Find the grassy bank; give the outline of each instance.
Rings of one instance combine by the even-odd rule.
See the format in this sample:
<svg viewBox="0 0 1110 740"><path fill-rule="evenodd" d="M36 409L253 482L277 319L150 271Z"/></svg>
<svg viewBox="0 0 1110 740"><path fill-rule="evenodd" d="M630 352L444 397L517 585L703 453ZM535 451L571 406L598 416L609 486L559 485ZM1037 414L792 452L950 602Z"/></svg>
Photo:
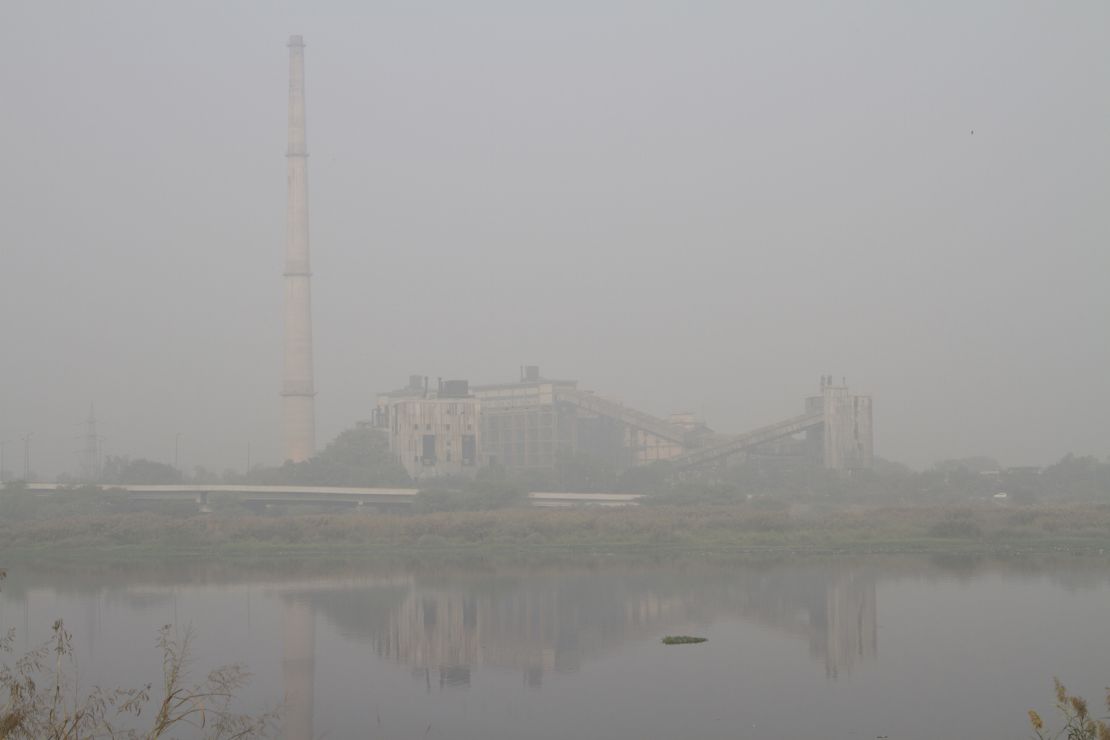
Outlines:
<svg viewBox="0 0 1110 740"><path fill-rule="evenodd" d="M523 509L407 515L357 514L182 516L148 513L70 516L28 521L0 520L0 555L10 560L21 557L168 553L229 556L267 553L336 554L417 549L566 549L581 551L689 549L839 552L986 552L1003 550L1110 549L1110 506L935 508L857 508L821 511L806 507L773 509L744 505L723 506L545 510Z"/></svg>

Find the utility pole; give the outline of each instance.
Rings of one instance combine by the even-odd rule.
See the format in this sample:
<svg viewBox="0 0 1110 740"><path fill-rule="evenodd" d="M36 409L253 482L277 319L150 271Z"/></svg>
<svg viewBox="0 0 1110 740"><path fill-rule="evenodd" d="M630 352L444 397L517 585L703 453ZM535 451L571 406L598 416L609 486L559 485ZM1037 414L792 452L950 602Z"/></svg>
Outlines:
<svg viewBox="0 0 1110 740"><path fill-rule="evenodd" d="M249 476L251 471L251 444L252 443L248 442L246 448L246 475Z"/></svg>
<svg viewBox="0 0 1110 740"><path fill-rule="evenodd" d="M29 432L21 438L24 444L24 471L23 480L29 483L30 461L30 442L34 432Z"/></svg>
<svg viewBox="0 0 1110 740"><path fill-rule="evenodd" d="M182 433L180 432L176 432L175 437L174 465L174 468L180 472L179 461L179 444Z"/></svg>
<svg viewBox="0 0 1110 740"><path fill-rule="evenodd" d="M84 424L85 428L84 443L82 452L81 471L83 477L86 481L95 482L100 479L99 452L99 439L97 434L95 412L94 407L90 405L90 413Z"/></svg>

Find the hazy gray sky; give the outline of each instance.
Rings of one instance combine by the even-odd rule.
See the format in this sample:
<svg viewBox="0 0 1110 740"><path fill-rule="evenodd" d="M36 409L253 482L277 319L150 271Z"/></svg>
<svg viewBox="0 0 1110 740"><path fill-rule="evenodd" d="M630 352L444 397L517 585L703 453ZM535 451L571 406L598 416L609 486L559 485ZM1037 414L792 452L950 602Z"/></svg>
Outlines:
<svg viewBox="0 0 1110 740"><path fill-rule="evenodd" d="M108 453L170 460L180 430L182 464L243 468L248 440L259 463L279 461L288 34L305 35L319 444L368 413L376 392L400 385L410 372L488 382L514 379L522 362L660 415L692 409L721 431L740 431L794 414L825 372L875 396L876 454L921 466L946 457L986 453L1008 464L1051 462L1067 452L1110 455L1110 43L1110 3L1091 2L763 3L649 1L288 3L26 2L0 4L0 126L6 147L0 197L0 440L34 432L32 467L47 477L76 467L81 420L95 402ZM7 445L8 469L21 470L22 444Z"/></svg>

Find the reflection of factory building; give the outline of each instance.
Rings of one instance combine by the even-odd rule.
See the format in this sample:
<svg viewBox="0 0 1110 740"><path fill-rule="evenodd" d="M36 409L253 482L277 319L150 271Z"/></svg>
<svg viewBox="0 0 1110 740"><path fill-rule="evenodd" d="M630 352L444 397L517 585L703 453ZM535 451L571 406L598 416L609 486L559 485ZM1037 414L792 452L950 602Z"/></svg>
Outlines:
<svg viewBox="0 0 1110 740"><path fill-rule="evenodd" d="M700 575L684 571L663 579L621 571L605 573L588 572L558 577L465 576L458 582L423 585L417 580L374 587L361 596L313 594L316 608L345 631L366 634L380 657L411 666L431 683L431 672L437 672L441 686L467 684L475 668L486 666L521 671L528 685L541 685L545 673L577 670L584 661L636 639L655 639L667 630L687 628L690 624L732 618L770 626L774 631L803 639L815 659L824 663L826 674L831 678L877 656L877 614L875 576L870 571L820 566L766 570L745 570L736 575L716 570Z"/></svg>
<svg viewBox="0 0 1110 740"><path fill-rule="evenodd" d="M738 453L773 452L805 457L839 471L872 466L871 397L851 394L846 385L833 385L831 377L822 377L819 395L807 399L804 414L739 435L715 435L690 414L676 414L665 420L578 388L577 381L543 378L535 365L522 368L519 382L474 386L459 380L430 382L427 377L413 375L405 388L379 395L374 415L375 425L389 432L390 450L414 478L475 473L482 466L493 464L512 470L551 471L561 462L583 454L619 469L665 460L679 470L718 462Z"/></svg>
<svg viewBox="0 0 1110 740"><path fill-rule="evenodd" d="M845 575L835 587L827 590L823 620L825 628L824 632L815 632L811 641L811 650L814 654L825 658L827 674L832 677L858 662L874 659L878 654L876 589L874 578L862 578L850 573Z"/></svg>
<svg viewBox="0 0 1110 740"><path fill-rule="evenodd" d="M441 676L466 677L465 683L474 667L485 666L521 670L528 685L541 685L544 672L577 670L583 658L611 648L614 634L626 639L650 635L662 621L681 622L686 619L685 607L680 599L663 599L651 593L637 594L627 599L563 598L559 590L522 586L503 593L479 595L456 589L413 590L390 615L387 623L374 637L375 650L383 657L421 669L438 670ZM586 604L596 605L594 609L583 609Z"/></svg>

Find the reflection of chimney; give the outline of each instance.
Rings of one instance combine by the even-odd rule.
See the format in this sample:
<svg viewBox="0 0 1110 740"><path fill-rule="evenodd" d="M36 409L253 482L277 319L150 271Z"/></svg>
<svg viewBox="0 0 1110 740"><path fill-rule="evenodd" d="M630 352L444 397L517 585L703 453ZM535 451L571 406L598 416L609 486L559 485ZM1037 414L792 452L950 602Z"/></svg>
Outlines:
<svg viewBox="0 0 1110 740"><path fill-rule="evenodd" d="M310 281L307 162L305 116L304 45L302 36L294 35L289 38L290 63L287 168L287 236L285 270L285 327L283 405L285 445L284 459L299 462L315 455L315 426Z"/></svg>
<svg viewBox="0 0 1110 740"><path fill-rule="evenodd" d="M857 662L875 659L878 651L877 634L877 604L875 579L867 575L851 572L844 576L833 579L827 586L825 602L825 617L824 634L817 636L824 644L827 677L836 678L842 670L848 670Z"/></svg>
<svg viewBox="0 0 1110 740"><path fill-rule="evenodd" d="M284 634L282 667L284 688L283 723L285 740L310 740L313 736L314 714L314 650L315 616L311 604L290 600L285 602L283 617Z"/></svg>

